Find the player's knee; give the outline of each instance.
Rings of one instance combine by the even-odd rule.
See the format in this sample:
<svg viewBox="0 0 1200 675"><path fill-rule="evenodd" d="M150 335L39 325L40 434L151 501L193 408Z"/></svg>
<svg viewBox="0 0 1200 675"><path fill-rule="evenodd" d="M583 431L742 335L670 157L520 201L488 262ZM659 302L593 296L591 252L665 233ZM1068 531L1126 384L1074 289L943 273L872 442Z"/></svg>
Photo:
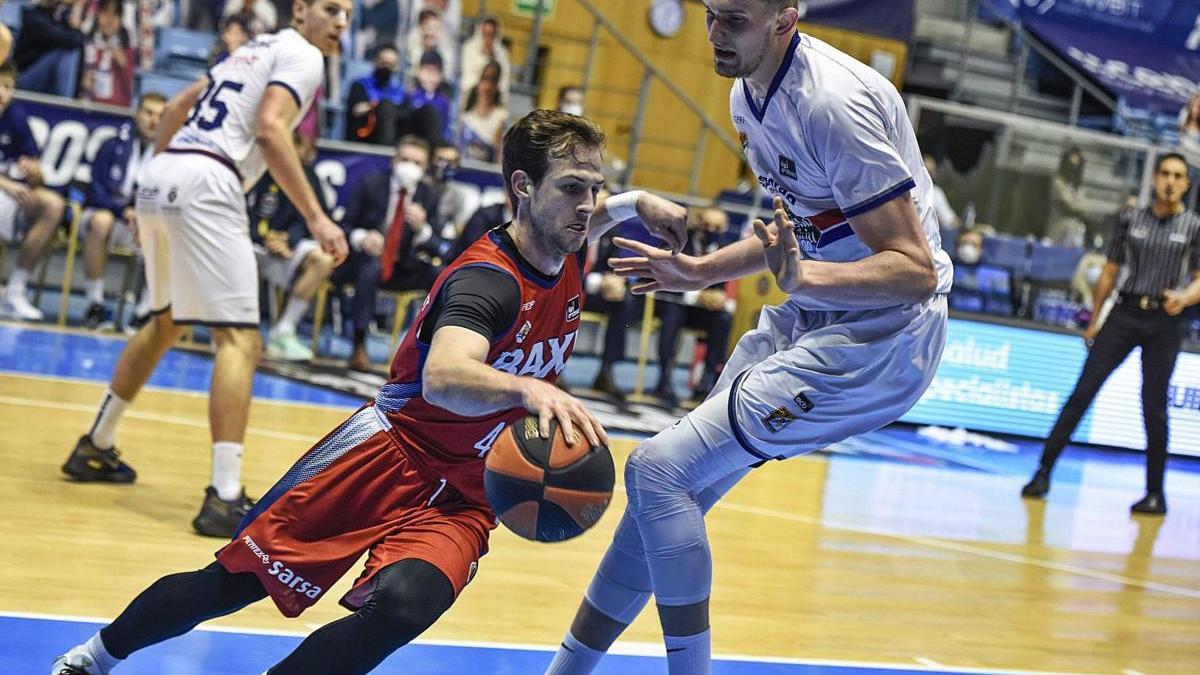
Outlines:
<svg viewBox="0 0 1200 675"><path fill-rule="evenodd" d="M35 202L38 208L48 215L53 216L56 221L61 218L65 210L66 203L62 196L55 192L44 187L39 187L34 192L35 198Z"/></svg>
<svg viewBox="0 0 1200 675"><path fill-rule="evenodd" d="M655 437L642 442L634 451L626 463L624 475L628 499L628 508L635 517L643 515L651 508L659 496L672 491L673 485L666 463L665 448L661 447Z"/></svg>
<svg viewBox="0 0 1200 675"><path fill-rule="evenodd" d="M100 239L107 239L112 230L115 221L111 212L101 210L94 213L91 218L89 224L89 234L94 237Z"/></svg>
<svg viewBox="0 0 1200 675"><path fill-rule="evenodd" d="M213 330L213 336L218 350L232 350L243 355L248 360L256 362L261 354L262 348L261 336L257 328L219 328Z"/></svg>
<svg viewBox="0 0 1200 675"><path fill-rule="evenodd" d="M319 249L310 252L306 258L305 265L321 276L326 279L330 277L334 268L334 262L332 256Z"/></svg>

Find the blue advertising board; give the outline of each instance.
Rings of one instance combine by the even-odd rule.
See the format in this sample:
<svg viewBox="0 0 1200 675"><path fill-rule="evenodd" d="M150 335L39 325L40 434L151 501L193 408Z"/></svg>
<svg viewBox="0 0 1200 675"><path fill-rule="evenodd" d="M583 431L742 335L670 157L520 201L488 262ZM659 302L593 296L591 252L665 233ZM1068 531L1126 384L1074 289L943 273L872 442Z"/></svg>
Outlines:
<svg viewBox="0 0 1200 675"><path fill-rule="evenodd" d="M988 8L1012 19L1019 19L1027 28L1132 107L1173 113L1179 111L1192 93L1200 90L1200 0L984 0Z"/></svg>
<svg viewBox="0 0 1200 675"><path fill-rule="evenodd" d="M1078 336L951 318L942 364L927 393L901 421L1045 438L1076 383L1087 353L1082 340ZM1073 436L1074 441L1143 450L1145 441L1141 412L1141 377L1140 350L1135 350L1107 381ZM1168 403L1171 453L1200 455L1200 354L1181 353L1170 385Z"/></svg>

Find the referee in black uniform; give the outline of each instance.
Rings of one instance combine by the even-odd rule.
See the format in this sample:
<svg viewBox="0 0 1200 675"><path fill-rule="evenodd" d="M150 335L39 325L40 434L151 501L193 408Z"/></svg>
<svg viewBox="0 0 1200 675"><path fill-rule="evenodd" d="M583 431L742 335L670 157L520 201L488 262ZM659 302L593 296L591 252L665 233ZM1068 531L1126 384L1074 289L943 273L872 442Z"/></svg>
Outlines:
<svg viewBox="0 0 1200 675"><path fill-rule="evenodd" d="M1041 497L1048 493L1052 468L1103 383L1136 346L1142 348L1142 406L1147 441L1146 496L1131 507L1135 513L1165 514L1164 475L1168 452L1167 398L1168 384L1181 346L1183 325L1181 314L1189 306L1200 303L1200 216L1184 208L1183 200L1189 189L1188 164L1180 154L1166 154L1157 161L1153 178L1154 200L1152 207L1130 211L1120 215L1108 251L1108 261L1096 286L1092 319L1083 335L1090 350L1078 382L1047 439L1037 472L1021 491L1025 497ZM1123 267L1127 271L1120 285L1116 303L1102 329L1097 327L1100 310L1112 290Z"/></svg>

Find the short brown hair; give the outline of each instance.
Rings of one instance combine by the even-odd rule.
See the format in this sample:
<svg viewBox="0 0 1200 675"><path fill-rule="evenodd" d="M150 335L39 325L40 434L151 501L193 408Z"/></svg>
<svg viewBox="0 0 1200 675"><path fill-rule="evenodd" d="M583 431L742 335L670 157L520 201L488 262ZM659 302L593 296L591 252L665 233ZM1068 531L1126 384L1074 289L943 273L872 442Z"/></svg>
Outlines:
<svg viewBox="0 0 1200 675"><path fill-rule="evenodd" d="M548 172L551 159L561 159L570 156L578 146L602 149L606 144L605 134L596 123L586 118L546 109L535 109L517 122L504 134L502 166L505 188L515 213L518 202L511 184L511 177L516 170L523 170L536 186Z"/></svg>
<svg viewBox="0 0 1200 675"><path fill-rule="evenodd" d="M432 147L430 143L425 137L414 134L406 134L399 139L394 150L398 152L401 147L410 146L417 147L423 149L427 155L432 155Z"/></svg>

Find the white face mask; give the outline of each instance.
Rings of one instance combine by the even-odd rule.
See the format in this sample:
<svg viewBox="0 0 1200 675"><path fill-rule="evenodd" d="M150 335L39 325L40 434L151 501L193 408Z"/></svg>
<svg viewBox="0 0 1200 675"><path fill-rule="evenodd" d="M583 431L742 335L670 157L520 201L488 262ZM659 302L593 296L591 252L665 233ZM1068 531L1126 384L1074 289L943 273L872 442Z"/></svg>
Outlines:
<svg viewBox="0 0 1200 675"><path fill-rule="evenodd" d="M424 175L424 172L419 165L414 162L407 160L402 160L394 164L393 171L393 175L399 183L400 187L412 192L417 186Z"/></svg>
<svg viewBox="0 0 1200 675"><path fill-rule="evenodd" d="M560 107L560 112L577 116L583 116L583 105L580 103L565 103Z"/></svg>
<svg viewBox="0 0 1200 675"><path fill-rule="evenodd" d="M973 265L978 263L981 256L981 252L979 248L973 244L965 244L958 247L957 253L958 260L964 264L969 265Z"/></svg>
<svg viewBox="0 0 1200 675"><path fill-rule="evenodd" d="M1094 265L1087 269L1085 274L1088 284L1093 286L1098 283L1102 273L1102 266Z"/></svg>

